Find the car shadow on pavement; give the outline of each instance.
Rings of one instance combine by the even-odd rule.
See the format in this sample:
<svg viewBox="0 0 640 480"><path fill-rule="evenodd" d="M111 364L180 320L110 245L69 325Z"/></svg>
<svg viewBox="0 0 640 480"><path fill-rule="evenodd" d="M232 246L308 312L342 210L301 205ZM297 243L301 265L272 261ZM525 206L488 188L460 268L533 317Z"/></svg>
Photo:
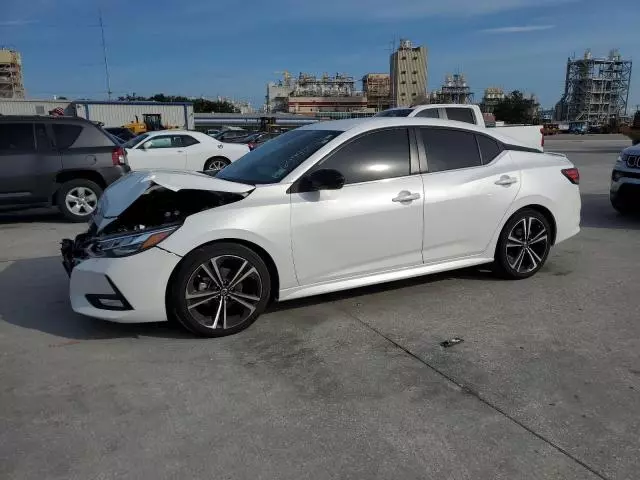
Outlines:
<svg viewBox="0 0 640 480"><path fill-rule="evenodd" d="M640 213L623 215L617 212L611 205L608 194L582 194L581 226L589 228L622 229L633 230L640 229Z"/></svg>
<svg viewBox="0 0 640 480"><path fill-rule="evenodd" d="M69 223L55 208L39 208L38 209L34 209L14 211L0 211L0 225L6 224L43 222L48 223Z"/></svg>
<svg viewBox="0 0 640 480"><path fill-rule="evenodd" d="M168 322L161 322L157 324L119 324L86 317L73 312L69 303L68 288L69 281L58 257L44 257L40 258L0 262L0 321L23 328L36 330L59 337L75 340L91 340L117 338L155 337L168 338L195 338L187 332Z"/></svg>

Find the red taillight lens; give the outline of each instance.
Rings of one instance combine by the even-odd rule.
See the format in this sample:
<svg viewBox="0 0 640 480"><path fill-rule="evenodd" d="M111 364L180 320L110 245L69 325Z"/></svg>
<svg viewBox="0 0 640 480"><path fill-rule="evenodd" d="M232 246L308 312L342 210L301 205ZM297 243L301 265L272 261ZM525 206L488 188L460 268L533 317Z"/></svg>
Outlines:
<svg viewBox="0 0 640 480"><path fill-rule="evenodd" d="M580 180L580 176L579 171L577 168L568 168L570 169L565 169L561 170L562 174L572 183L578 185Z"/></svg>
<svg viewBox="0 0 640 480"><path fill-rule="evenodd" d="M256 148L256 144L252 142L251 142L247 144L250 151L251 151Z"/></svg>
<svg viewBox="0 0 640 480"><path fill-rule="evenodd" d="M541 147L544 148L545 139L544 136L544 128L542 128L540 129L541 137Z"/></svg>
<svg viewBox="0 0 640 480"><path fill-rule="evenodd" d="M115 147L112 153L112 161L114 166L119 165L125 165L126 163L126 150L122 147Z"/></svg>

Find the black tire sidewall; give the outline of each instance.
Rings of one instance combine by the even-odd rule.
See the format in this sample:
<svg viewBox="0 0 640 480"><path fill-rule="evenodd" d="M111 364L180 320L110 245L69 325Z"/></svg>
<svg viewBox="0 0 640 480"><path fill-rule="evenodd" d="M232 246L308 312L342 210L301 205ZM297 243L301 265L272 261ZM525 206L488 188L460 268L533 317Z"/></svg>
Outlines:
<svg viewBox="0 0 640 480"><path fill-rule="evenodd" d="M81 187L91 190L94 192L99 200L103 193L103 189L99 185L92 181L85 179L75 179L63 183L56 194L56 200L57 206L63 216L68 220L72 222L86 222L90 219L92 214L82 215L77 215L67 209L65 198L68 192L74 188Z"/></svg>
<svg viewBox="0 0 640 480"><path fill-rule="evenodd" d="M523 209L512 216L507 222L502 230L497 244L494 264L496 265L498 274L504 278L511 279L526 279L536 274L545 264L551 249L551 241L547 242L547 247L542 259L537 268L529 272L524 273L518 272L509 265L506 253L506 245L509 234L515 225L525 217L533 217L542 222L549 236L551 235L551 228L549 222L546 217L536 210L530 209Z"/></svg>
<svg viewBox="0 0 640 480"><path fill-rule="evenodd" d="M178 266L168 288L168 313L184 327L196 335L207 337L220 337L235 334L249 327L265 309L271 296L271 279L267 266L260 256L248 247L236 243L222 242L208 245L197 249L187 255ZM203 326L192 317L187 307L183 293L190 277L194 270L209 259L222 255L237 255L250 261L257 269L262 281L262 297L253 313L246 321L239 325L225 330L213 330Z"/></svg>

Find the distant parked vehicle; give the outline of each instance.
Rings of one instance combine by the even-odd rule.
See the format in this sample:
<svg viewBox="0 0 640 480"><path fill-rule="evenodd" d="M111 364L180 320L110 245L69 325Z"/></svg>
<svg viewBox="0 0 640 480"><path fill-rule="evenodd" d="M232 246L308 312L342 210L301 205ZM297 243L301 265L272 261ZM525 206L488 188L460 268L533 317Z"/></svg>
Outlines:
<svg viewBox="0 0 640 480"><path fill-rule="evenodd" d="M125 142L133 138L137 135L129 129L124 127L108 127L103 129L113 135L121 139Z"/></svg>
<svg viewBox="0 0 640 480"><path fill-rule="evenodd" d="M241 138L246 136L251 133L243 129L234 129L230 130L226 130L222 131L213 137L222 142L229 142L234 139Z"/></svg>
<svg viewBox="0 0 640 480"><path fill-rule="evenodd" d="M544 146L544 140L543 129L538 125L504 125L497 121L495 127L489 127L485 122L484 116L477 105L447 104L429 104L412 107L404 107L394 108L377 113L374 117L419 117L452 120L466 123L488 128L496 128L498 133L508 136L513 139L522 142L531 148L542 151Z"/></svg>
<svg viewBox="0 0 640 480"><path fill-rule="evenodd" d="M569 128L568 133L573 134L579 135L583 135L587 133L587 125L583 123L574 123L569 126Z"/></svg>
<svg viewBox="0 0 640 480"><path fill-rule="evenodd" d="M95 209L104 189L129 171L125 149L115 143L111 136L95 123L76 117L10 116L0 116L0 210L14 210L37 207L57 206L63 215L69 220L75 222L87 221Z"/></svg>
<svg viewBox="0 0 640 480"><path fill-rule="evenodd" d="M620 153L612 171L610 189L610 200L613 207L619 212L623 214L640 211L640 145L635 145L625 149Z"/></svg>
<svg viewBox="0 0 640 480"><path fill-rule="evenodd" d="M280 135L280 133L272 132L259 132L257 133L251 134L245 137L241 137L236 139L231 140L232 143L239 143L244 144L248 146L251 151L267 141Z"/></svg>
<svg viewBox="0 0 640 480"><path fill-rule="evenodd" d="M123 145L127 149L130 166L133 170L146 169L182 169L198 171L218 171L249 152L247 145L224 143L201 132L181 130L168 130L147 133L136 137Z"/></svg>

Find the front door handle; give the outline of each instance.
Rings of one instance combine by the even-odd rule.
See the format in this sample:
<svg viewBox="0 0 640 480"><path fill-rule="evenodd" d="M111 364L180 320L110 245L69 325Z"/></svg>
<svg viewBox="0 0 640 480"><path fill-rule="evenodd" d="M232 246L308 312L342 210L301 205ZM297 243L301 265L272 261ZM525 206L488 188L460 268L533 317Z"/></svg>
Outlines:
<svg viewBox="0 0 640 480"><path fill-rule="evenodd" d="M507 187L513 184L517 183L517 179L513 177L509 177L508 175L502 175L498 181L494 182L496 185L505 186Z"/></svg>
<svg viewBox="0 0 640 480"><path fill-rule="evenodd" d="M398 196L393 198L392 201L401 203L410 202L420 199L420 194L418 193L413 193L409 191L405 190L404 190L400 192L399 192Z"/></svg>

